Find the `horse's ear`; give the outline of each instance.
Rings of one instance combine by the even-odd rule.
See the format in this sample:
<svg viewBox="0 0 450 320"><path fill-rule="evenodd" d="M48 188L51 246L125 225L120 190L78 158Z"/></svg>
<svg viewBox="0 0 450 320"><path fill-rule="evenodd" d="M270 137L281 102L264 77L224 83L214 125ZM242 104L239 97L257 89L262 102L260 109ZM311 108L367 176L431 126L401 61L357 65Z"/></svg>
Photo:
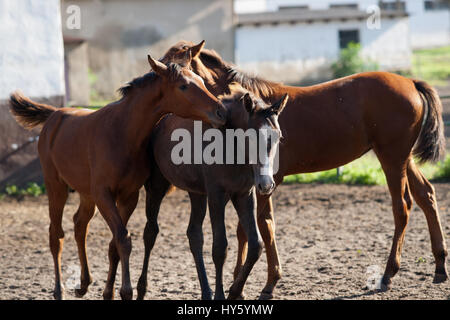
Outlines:
<svg viewBox="0 0 450 320"><path fill-rule="evenodd" d="M192 59L194 59L198 57L205 44L205 40L202 40L200 43L190 48L191 53L192 55Z"/></svg>
<svg viewBox="0 0 450 320"><path fill-rule="evenodd" d="M242 100L245 107L248 113L252 113L254 106L252 98L251 98L249 93L248 92L243 96Z"/></svg>
<svg viewBox="0 0 450 320"><path fill-rule="evenodd" d="M183 63L183 66L189 66L192 60L193 55L192 54L192 49L190 48L186 51L185 56Z"/></svg>
<svg viewBox="0 0 450 320"><path fill-rule="evenodd" d="M168 69L166 65L159 61L155 60L149 55L148 56L148 61L153 71L157 74L164 77L168 74L167 73Z"/></svg>
<svg viewBox="0 0 450 320"><path fill-rule="evenodd" d="M285 94L279 101L275 103L271 106L271 110L277 115L278 115L282 112L286 105L289 98L288 94Z"/></svg>

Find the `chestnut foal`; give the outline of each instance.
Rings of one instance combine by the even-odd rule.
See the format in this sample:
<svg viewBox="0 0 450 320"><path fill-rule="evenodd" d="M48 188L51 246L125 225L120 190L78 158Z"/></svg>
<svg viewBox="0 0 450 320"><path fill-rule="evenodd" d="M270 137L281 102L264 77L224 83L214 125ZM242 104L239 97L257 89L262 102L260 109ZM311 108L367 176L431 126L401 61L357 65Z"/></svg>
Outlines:
<svg viewBox="0 0 450 320"><path fill-rule="evenodd" d="M69 108L60 109L47 105L34 102L18 93L13 93L10 98L11 112L22 126L29 129L39 125L43 125L39 140L38 149L48 195L50 219L49 237L50 247L54 262L55 276L54 298L61 300L64 296L60 263L64 237L62 226L63 209L67 199L69 187L80 193L80 205L74 217L75 233L81 266L81 286L75 293L80 296L86 293L91 280L86 253L85 243L88 225L96 205L109 227L113 236L109 246L109 256L110 266L107 283L103 293L104 299L112 299L114 295L114 280L118 262L121 261L122 271L122 286L120 292L122 299L132 299L133 294L129 271L129 256L132 248L130 236L126 227L127 221L137 204L139 191L150 173L147 149L153 127L165 113L174 113L180 116L205 121L215 126L224 125L226 117L226 111L218 99L207 90L201 78L188 69L172 63L167 65L148 57L148 61L154 71L132 81L120 90L123 98L97 111ZM187 59L192 58L190 49L187 53Z"/></svg>

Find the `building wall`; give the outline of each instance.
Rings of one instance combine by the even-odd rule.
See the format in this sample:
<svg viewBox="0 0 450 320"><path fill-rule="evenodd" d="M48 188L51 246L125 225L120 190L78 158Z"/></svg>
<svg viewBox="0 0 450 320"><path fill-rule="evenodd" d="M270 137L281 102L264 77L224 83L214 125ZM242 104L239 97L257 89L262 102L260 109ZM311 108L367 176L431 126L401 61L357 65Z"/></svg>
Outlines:
<svg viewBox="0 0 450 320"><path fill-rule="evenodd" d="M408 18L399 19L383 19L381 30L368 30L365 21L357 21L302 24L289 24L253 26L243 26L238 28L236 32L236 63L243 69L268 79L290 83L296 83L327 79L331 77L330 65L339 57L339 41L338 30L344 30L359 29L362 48L362 53L365 57L378 63L380 68L384 70L401 70L410 68L411 52L408 37Z"/></svg>
<svg viewBox="0 0 450 320"><path fill-rule="evenodd" d="M11 92L18 89L22 90L24 94L33 97L63 96L65 91L64 84L64 70L63 59L64 55L61 31L60 8L58 0L41 1L25 0L20 1L10 0L0 1L0 33L1 37L0 56L0 99L8 98Z"/></svg>
<svg viewBox="0 0 450 320"><path fill-rule="evenodd" d="M48 102L55 106L63 106L65 90L64 83L64 57L60 15L60 4L58 0L37 1L29 0L2 0L0 4L0 34L1 38L0 53L0 191L4 186L4 180L13 175L17 177L31 177L35 180L42 181L39 170L34 164L33 169L26 169L32 163L39 165L37 158L36 142L26 144L29 139L35 137L39 134L39 130L26 131L17 124L9 112L9 96L13 91L18 90L35 100ZM20 183L20 179L16 179L15 183ZM23 149L19 148L26 143ZM20 150L15 153L16 147Z"/></svg>
<svg viewBox="0 0 450 320"><path fill-rule="evenodd" d="M417 49L435 47L450 45L450 10L437 10L427 11L424 7L424 1L420 0L410 0L406 2L407 11L410 15L411 43L413 49Z"/></svg>
<svg viewBox="0 0 450 320"><path fill-rule="evenodd" d="M64 22L63 29L64 35L86 39L88 46L89 67L98 80L91 86L99 96L108 99L116 97L116 90L126 82L149 71L149 66L147 60L147 53L158 59L171 46L182 39L197 42L205 39L208 48L214 48L227 60L233 60L233 42L234 34L233 29L232 0L156 0L152 1L136 0L125 1L113 0L85 1L87 0L63 1L63 22L70 16L66 11L68 6L75 4L81 8L81 29L70 30Z"/></svg>
<svg viewBox="0 0 450 320"><path fill-rule="evenodd" d="M71 106L75 105L78 106L88 106L90 103L90 91L88 57L88 46L87 42L84 41L80 42L73 42L64 44L66 71L65 78L66 76L66 103Z"/></svg>
<svg viewBox="0 0 450 320"><path fill-rule="evenodd" d="M406 10L410 17L410 39L413 49L426 48L450 45L450 10L441 10L431 11L425 10L424 0L403 0L406 5ZM330 4L358 4L359 10L366 10L371 6L378 5L379 0L316 0L312 1L308 0L236 0L235 8L237 13L246 13L268 11L276 11L282 6L308 5L309 8L317 10L329 8ZM382 0L385 2L394 2L397 0Z"/></svg>

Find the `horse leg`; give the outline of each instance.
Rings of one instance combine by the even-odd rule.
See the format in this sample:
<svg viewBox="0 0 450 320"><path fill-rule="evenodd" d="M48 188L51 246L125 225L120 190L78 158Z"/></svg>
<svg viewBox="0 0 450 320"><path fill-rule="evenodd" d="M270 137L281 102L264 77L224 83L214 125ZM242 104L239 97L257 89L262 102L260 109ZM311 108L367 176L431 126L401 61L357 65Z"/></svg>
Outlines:
<svg viewBox="0 0 450 320"><path fill-rule="evenodd" d="M214 190L209 190L208 197L208 201L210 217L212 227L213 239L212 253L216 271L216 275L215 300L224 300L225 298L223 287L223 266L226 259L228 243L227 243L225 223L224 219L225 217L225 208L227 200L223 191Z"/></svg>
<svg viewBox="0 0 450 320"><path fill-rule="evenodd" d="M241 295L246 281L254 265L259 258L261 254L263 246L263 242L257 226L256 217L256 197L254 189L251 194L241 195L232 197L233 204L238 214L240 222L248 240L248 253L244 264L229 291L228 299L236 299Z"/></svg>
<svg viewBox="0 0 450 320"><path fill-rule="evenodd" d="M132 299L133 292L130 279L129 268L129 258L132 247L131 238L126 227L126 222L124 222L115 203L115 199L108 189L99 189L101 190L96 190L94 199L100 212L107 223L113 235L113 239L109 246L110 269L106 286L103 295L105 299L113 298L113 288L111 288L111 282L114 282L115 271L114 264L117 268L117 264L120 259L122 267L122 286L120 292L120 294L123 300Z"/></svg>
<svg viewBox="0 0 450 320"><path fill-rule="evenodd" d="M107 281L103 295L105 299L109 299L109 300L114 298L114 285L118 264L120 257L117 246L115 241L111 241L109 245L109 250L108 254L110 263ZM136 207L138 200L139 196L139 192L135 192L130 196L125 199L119 199L117 202L118 211L120 215L123 225L124 223L125 228L131 215ZM123 286L121 290L121 295L122 299L128 299L122 294ZM127 288L124 290L128 290Z"/></svg>
<svg viewBox="0 0 450 320"><path fill-rule="evenodd" d="M406 174L406 167L409 160L403 161L399 161L394 164L379 157L384 172L386 176L387 181L392 200L392 206L395 224L395 228L392 247L381 284L381 289L384 291L389 289L391 285L391 279L398 271L400 267L401 250L403 245L406 228L409 219L409 215L412 204L410 191Z"/></svg>
<svg viewBox="0 0 450 320"><path fill-rule="evenodd" d="M142 300L146 294L147 288L147 279L149 258L159 232L159 229L157 220L162 200L170 188L170 184L161 174L157 175L152 173L150 180L147 181L145 185L146 193L146 214L147 220L143 236L144 244L145 248L143 265L140 278L138 282L137 289L138 294L137 299Z"/></svg>
<svg viewBox="0 0 450 320"><path fill-rule="evenodd" d="M206 213L207 199L206 195L197 194L193 193L189 193L191 204L191 212L189 224L187 231L187 235L189 240L190 249L193 255L202 292L202 300L212 300L212 292L207 277L203 256L203 245L204 241L203 237L202 226Z"/></svg>
<svg viewBox="0 0 450 320"><path fill-rule="evenodd" d="M282 270L279 258L275 237L275 224L273 212L273 206L271 197L258 196L257 198L258 202L257 211L258 226L266 249L267 262L268 266L268 276L266 284L260 295L259 299L264 300L273 299L273 291L277 283L281 278L282 274Z"/></svg>
<svg viewBox="0 0 450 320"><path fill-rule="evenodd" d="M428 180L423 175L415 165L413 161L408 162L407 175L410 186L412 194L417 203L424 213L426 217L430 235L432 247L432 251L435 258L436 267L433 283L439 283L448 280L448 275L446 265L447 249L440 221L434 188Z"/></svg>
<svg viewBox="0 0 450 320"><path fill-rule="evenodd" d="M95 203L88 197L80 195L80 205L76 213L73 218L74 224L74 231L75 237L77 244L80 263L81 269L80 284L80 288L75 288L75 293L77 297L81 297L85 295L88 290L88 286L92 283L92 278L90 274L87 255L86 250L86 239L89 226L89 223L93 216L95 211Z"/></svg>
<svg viewBox="0 0 450 320"><path fill-rule="evenodd" d="M64 232L62 228L62 217L64 208L68 195L68 187L65 183L60 181L58 177L54 179L46 179L45 182L49 203L49 214L50 218L49 239L50 249L54 260L55 280L55 286L53 295L55 299L60 300L64 298L64 287L62 283L61 266L61 256L63 248L64 238Z"/></svg>
<svg viewBox="0 0 450 320"><path fill-rule="evenodd" d="M247 238L244 230L240 222L238 222L237 230L236 231L238 242L238 252L236 265L234 269L233 276L233 280L237 280L236 279L243 265L247 255L248 247ZM244 299L244 294L242 294L241 299Z"/></svg>

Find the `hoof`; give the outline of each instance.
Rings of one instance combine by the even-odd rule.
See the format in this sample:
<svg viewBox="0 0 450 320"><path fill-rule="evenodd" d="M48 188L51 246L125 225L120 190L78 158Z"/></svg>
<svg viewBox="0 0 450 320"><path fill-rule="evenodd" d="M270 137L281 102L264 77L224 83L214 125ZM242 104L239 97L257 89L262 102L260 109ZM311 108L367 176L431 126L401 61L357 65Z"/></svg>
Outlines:
<svg viewBox="0 0 450 320"><path fill-rule="evenodd" d="M147 283L145 279L145 281L140 278L138 282L137 289L137 300L143 300L146 294L147 288Z"/></svg>
<svg viewBox="0 0 450 320"><path fill-rule="evenodd" d="M122 288L120 291L120 295L122 300L132 300L133 294L133 290L130 288Z"/></svg>
<svg viewBox="0 0 450 320"><path fill-rule="evenodd" d="M212 300L213 296L212 297L212 292L208 292L210 293L202 294L202 295L201 299L204 300Z"/></svg>
<svg viewBox="0 0 450 320"><path fill-rule="evenodd" d="M239 294L241 295L237 296L235 300L245 300L245 295L243 294Z"/></svg>
<svg viewBox="0 0 450 320"><path fill-rule="evenodd" d="M260 297L259 295L259 300L269 300L273 299L273 294L270 292L263 292L265 291L261 292Z"/></svg>
<svg viewBox="0 0 450 320"><path fill-rule="evenodd" d="M144 300L145 294L146 293L142 293L138 292L136 300Z"/></svg>
<svg viewBox="0 0 450 320"><path fill-rule="evenodd" d="M104 291L103 294L103 299L106 300L114 300L114 290L110 291Z"/></svg>
<svg viewBox="0 0 450 320"><path fill-rule="evenodd" d="M448 277L447 273L436 273L433 280L433 283L437 284L440 283L445 282L448 278Z"/></svg>
<svg viewBox="0 0 450 320"><path fill-rule="evenodd" d="M391 286L391 281L385 282L383 279L380 284L380 286L379 291L382 292L386 292L390 290L392 285Z"/></svg>
<svg viewBox="0 0 450 320"><path fill-rule="evenodd" d="M87 293L88 289L88 287L85 288L75 289L75 295L77 298L81 298Z"/></svg>
<svg viewBox="0 0 450 320"><path fill-rule="evenodd" d="M64 293L62 292L54 292L53 295L54 299L57 300L64 300Z"/></svg>

